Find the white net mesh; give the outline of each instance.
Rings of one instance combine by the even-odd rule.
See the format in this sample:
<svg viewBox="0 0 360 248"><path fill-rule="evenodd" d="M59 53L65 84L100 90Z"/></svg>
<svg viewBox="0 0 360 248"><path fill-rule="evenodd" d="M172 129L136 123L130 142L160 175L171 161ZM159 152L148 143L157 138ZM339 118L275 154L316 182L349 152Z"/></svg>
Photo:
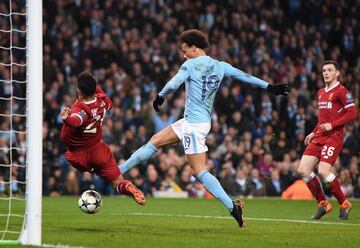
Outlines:
<svg viewBox="0 0 360 248"><path fill-rule="evenodd" d="M0 0L0 240L17 240L22 228L24 218L26 165L26 58L26 1L18 0Z"/></svg>

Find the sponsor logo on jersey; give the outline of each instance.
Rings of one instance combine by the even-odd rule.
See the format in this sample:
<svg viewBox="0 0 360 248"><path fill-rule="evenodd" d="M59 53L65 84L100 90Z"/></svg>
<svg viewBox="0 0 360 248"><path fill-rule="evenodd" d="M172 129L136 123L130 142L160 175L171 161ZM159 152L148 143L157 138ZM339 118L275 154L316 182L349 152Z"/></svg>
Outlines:
<svg viewBox="0 0 360 248"><path fill-rule="evenodd" d="M206 69L205 73L208 74L212 74L214 71L214 66L207 66Z"/></svg>
<svg viewBox="0 0 360 248"><path fill-rule="evenodd" d="M195 64L194 67L195 70L198 71L203 71L203 67L204 66Z"/></svg>
<svg viewBox="0 0 360 248"><path fill-rule="evenodd" d="M332 109L332 104L333 106L332 102L327 102L327 101L325 102L319 102L318 105L319 109Z"/></svg>

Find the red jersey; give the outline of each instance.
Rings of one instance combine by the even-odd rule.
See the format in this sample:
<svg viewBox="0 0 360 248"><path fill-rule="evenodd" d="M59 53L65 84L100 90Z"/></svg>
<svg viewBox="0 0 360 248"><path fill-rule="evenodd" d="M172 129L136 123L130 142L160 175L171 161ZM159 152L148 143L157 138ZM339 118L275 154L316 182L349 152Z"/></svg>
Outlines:
<svg viewBox="0 0 360 248"><path fill-rule="evenodd" d="M99 142L102 138L102 123L105 116L106 111L110 110L112 106L111 100L102 90L98 85L97 88L94 99L89 101L81 101L77 100L71 108L71 116L65 120L63 126L61 136L63 140L69 151L85 150L91 147Z"/></svg>
<svg viewBox="0 0 360 248"><path fill-rule="evenodd" d="M355 106L354 101L351 94L344 86L337 82L336 84L329 88L326 87L319 90L317 94L318 102L318 107L319 111L318 116L318 123L316 127L313 132L315 133L315 137L314 142L316 138L327 137L330 135L335 135L342 139L343 137L343 130L344 124L353 120L357 118L357 112ZM325 123L332 123L332 130L327 132L323 131L319 126Z"/></svg>

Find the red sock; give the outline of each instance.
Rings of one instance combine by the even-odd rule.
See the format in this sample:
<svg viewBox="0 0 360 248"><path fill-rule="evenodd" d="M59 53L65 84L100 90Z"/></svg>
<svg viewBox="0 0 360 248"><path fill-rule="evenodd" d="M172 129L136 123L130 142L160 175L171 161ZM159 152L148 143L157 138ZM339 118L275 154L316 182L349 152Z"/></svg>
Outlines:
<svg viewBox="0 0 360 248"><path fill-rule="evenodd" d="M128 180L124 180L120 182L117 188L118 192L123 194L127 194L128 193L125 188L125 187L128 183L132 183Z"/></svg>
<svg viewBox="0 0 360 248"><path fill-rule="evenodd" d="M306 183L310 191L311 191L313 195L316 199L318 203L321 201L326 200L324 193L320 184L320 182L319 180L315 175L311 180Z"/></svg>
<svg viewBox="0 0 360 248"><path fill-rule="evenodd" d="M340 184L338 179L337 178L333 178L335 179L329 183L329 187L331 192L336 198L339 204L341 205L346 199L342 191L341 190Z"/></svg>

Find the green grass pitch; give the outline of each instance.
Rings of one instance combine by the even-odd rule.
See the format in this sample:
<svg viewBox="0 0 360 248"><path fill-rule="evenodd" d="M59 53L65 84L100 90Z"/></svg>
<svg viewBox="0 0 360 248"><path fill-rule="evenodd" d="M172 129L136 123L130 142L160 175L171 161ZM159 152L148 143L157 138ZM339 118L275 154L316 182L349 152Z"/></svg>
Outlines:
<svg viewBox="0 0 360 248"><path fill-rule="evenodd" d="M82 213L77 206L77 197L61 197L57 198L43 198L43 230L42 239L44 244L59 245L67 247L122 247L126 248L139 247L192 247L196 248L225 247L244 247L248 248L257 247L300 247L314 248L325 247L360 247L360 201L353 201L353 210L348 221L338 221L338 205L333 200L334 210L319 221L311 221L310 218L316 209L316 201L285 201L278 199L245 199L245 205L246 229L240 229L221 204L217 200L193 199L149 199L146 206L139 206L129 198L117 197L103 197L103 206L99 213L92 215ZM15 217L10 220L10 227L15 230L19 226ZM8 211L6 205L0 202L0 212ZM0 218L0 230L5 225L4 218ZM8 247L19 247L16 245L4 245ZM22 210L14 206L14 210L20 211ZM11 239L7 235L4 239Z"/></svg>

